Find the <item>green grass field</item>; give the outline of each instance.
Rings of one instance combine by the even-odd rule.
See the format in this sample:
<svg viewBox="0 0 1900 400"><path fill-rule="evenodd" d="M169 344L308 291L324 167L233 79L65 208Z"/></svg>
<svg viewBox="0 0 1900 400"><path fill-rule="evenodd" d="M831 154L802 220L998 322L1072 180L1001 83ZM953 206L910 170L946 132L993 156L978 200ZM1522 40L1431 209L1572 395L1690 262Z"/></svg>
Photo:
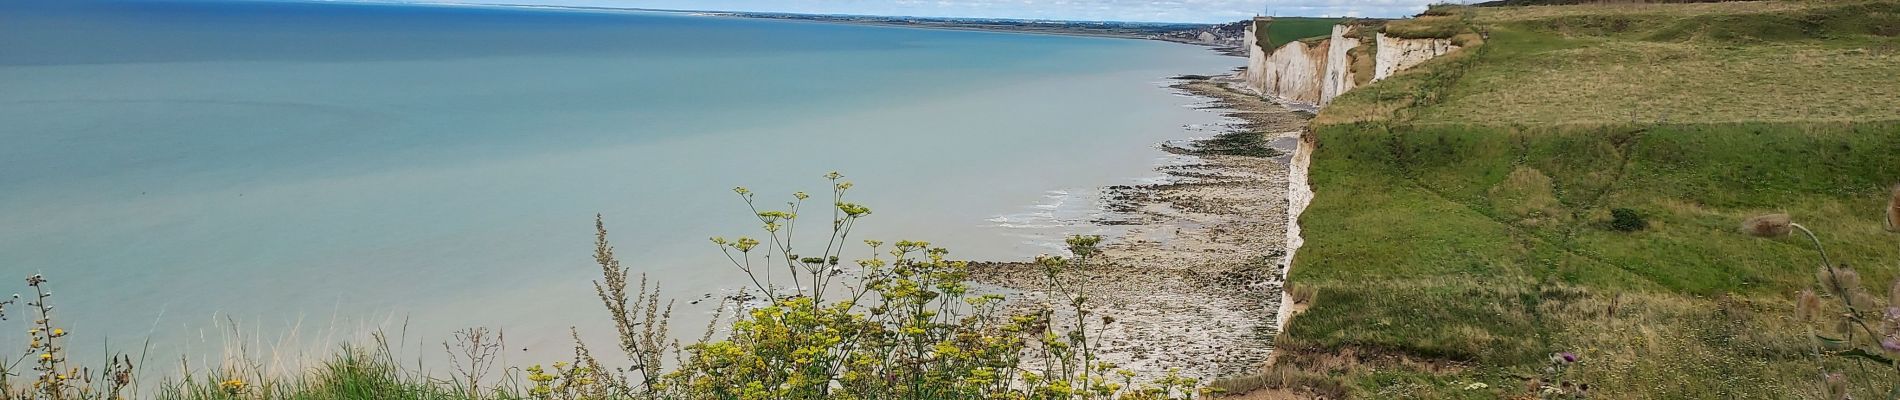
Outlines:
<svg viewBox="0 0 1900 400"><path fill-rule="evenodd" d="M1280 17L1275 17L1272 23L1268 25L1266 32L1266 40L1260 42L1266 44L1269 52L1293 41L1312 38L1329 36L1333 25L1340 23L1344 19L1334 18Z"/></svg>
<svg viewBox="0 0 1900 400"><path fill-rule="evenodd" d="M1664 5L1607 8L1595 6L1480 9L1473 23L1490 33L1482 44L1340 97L1316 119L1317 148L1310 178L1318 197L1301 219L1307 242L1293 268L1292 286L1313 295L1312 305L1279 337L1280 361L1269 375L1286 385L1365 398L1492 398L1523 395L1556 351L1581 355L1569 378L1592 385L1592 398L1822 398L1821 370L1840 371L1857 381L1893 376L1890 366L1861 371L1838 359L1818 359L1808 328L1793 319L1793 292L1815 285L1816 255L1801 242L1745 237L1737 228L1747 216L1784 211L1817 232L1839 261L1857 268L1869 293L1884 294L1900 266L1900 234L1887 233L1881 213L1900 171L1900 3L1888 1ZM1643 217L1648 227L1631 233L1611 229L1611 211L1620 207ZM1883 387L1863 389L1855 398L1885 398Z"/></svg>

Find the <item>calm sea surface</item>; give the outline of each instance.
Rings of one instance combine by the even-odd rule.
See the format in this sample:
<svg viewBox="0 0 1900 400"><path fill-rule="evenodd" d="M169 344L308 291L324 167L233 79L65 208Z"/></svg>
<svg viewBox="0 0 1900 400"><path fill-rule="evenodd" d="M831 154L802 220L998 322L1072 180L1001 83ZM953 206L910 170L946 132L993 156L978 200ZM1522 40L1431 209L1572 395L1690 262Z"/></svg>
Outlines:
<svg viewBox="0 0 1900 400"><path fill-rule="evenodd" d="M758 233L758 224L730 189L748 185L770 205L796 191L825 192L825 172L842 171L874 214L859 224L858 238L930 240L962 258L1003 259L1042 254L1065 233L1090 233L1097 188L1152 177L1160 141L1192 135L1183 128L1220 119L1164 86L1171 75L1220 73L1240 63L1200 48L1146 41L854 26L648 13L232 1L3 0L0 8L0 292L25 291L21 277L42 272L52 280L58 315L83 353L107 341L120 350L151 341L151 357L215 357L237 336L256 348L283 350L287 341L322 347L372 328L400 333L407 346L434 347L461 326L498 327L531 358L560 359L566 350L568 326L611 350L611 331L592 293L592 217L604 214L624 262L663 284L668 297L689 301L743 287L745 282L705 238ZM17 347L24 327L0 327L0 346Z"/></svg>

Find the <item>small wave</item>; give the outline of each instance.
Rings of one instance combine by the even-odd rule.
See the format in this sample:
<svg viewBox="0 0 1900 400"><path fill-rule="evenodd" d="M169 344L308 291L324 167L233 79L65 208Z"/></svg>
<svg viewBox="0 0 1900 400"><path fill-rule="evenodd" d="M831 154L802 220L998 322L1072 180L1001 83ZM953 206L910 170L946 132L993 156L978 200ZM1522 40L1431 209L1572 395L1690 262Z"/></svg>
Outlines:
<svg viewBox="0 0 1900 400"><path fill-rule="evenodd" d="M1178 90L1174 95L1203 100L1180 103L1182 107L1204 110L1220 117L1180 125L1180 131L1188 137L1165 140L1158 144L1159 151L1150 161L1154 168L1151 175L1127 177L1124 184L1108 185L1087 190L1057 189L1044 191L1040 199L1014 212L985 219L986 226L1003 229L1002 235L1021 239L1022 245L1059 251L1065 248L1064 237L1076 234L1101 234L1111 239L1127 231L1117 221L1138 221L1153 210L1131 208L1127 201L1135 201L1129 191L1144 187L1171 185L1197 180L1178 171L1207 163L1205 159L1182 151L1198 148L1197 142L1245 127L1247 120L1222 114L1224 110L1213 109L1220 101ZM1159 86L1173 86L1172 81Z"/></svg>
<svg viewBox="0 0 1900 400"><path fill-rule="evenodd" d="M1003 223L991 225L995 227L1014 229L1051 229L1064 227L1066 225L1056 224L1025 224Z"/></svg>
<svg viewBox="0 0 1900 400"><path fill-rule="evenodd" d="M1030 212L998 216L986 219L990 226L996 227L1018 229L1042 229L1057 228L1064 225L1055 222L1050 214Z"/></svg>
<svg viewBox="0 0 1900 400"><path fill-rule="evenodd" d="M1085 224L1090 214L1096 211L1090 208L1093 203L1092 199L1085 196L1078 195L1069 190L1048 190L1043 192L1040 200L1027 206L1026 211L996 216L986 219L992 226L1000 228L1042 230L1067 228Z"/></svg>

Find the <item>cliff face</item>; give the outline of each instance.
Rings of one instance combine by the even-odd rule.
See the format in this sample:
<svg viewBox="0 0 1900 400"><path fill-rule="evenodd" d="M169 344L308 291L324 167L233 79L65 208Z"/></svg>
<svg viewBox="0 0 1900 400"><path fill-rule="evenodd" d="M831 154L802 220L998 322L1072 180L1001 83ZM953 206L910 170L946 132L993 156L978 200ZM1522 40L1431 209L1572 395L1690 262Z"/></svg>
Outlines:
<svg viewBox="0 0 1900 400"><path fill-rule="evenodd" d="M1246 79L1250 87L1264 95L1310 104L1318 104L1323 93L1328 47L1323 43L1311 45L1300 40L1285 44L1271 53L1267 53L1254 46L1250 53L1250 61Z"/></svg>
<svg viewBox="0 0 1900 400"><path fill-rule="evenodd" d="M1300 103L1316 105L1321 104L1351 87L1342 87L1334 80L1344 75L1343 63L1333 62L1336 57L1342 61L1345 57L1345 51L1356 45L1356 41L1340 49L1345 41L1336 39L1342 35L1344 26L1335 26L1332 37L1318 41L1291 41L1270 52L1261 49L1257 32L1265 28L1270 20L1256 19L1255 23L1249 26L1244 45L1249 51L1249 62L1242 75L1248 87L1263 95Z"/></svg>
<svg viewBox="0 0 1900 400"><path fill-rule="evenodd" d="M1405 70L1431 59L1458 49L1449 39L1402 39L1380 34L1376 37L1377 47L1374 80L1384 79L1399 71Z"/></svg>
<svg viewBox="0 0 1900 400"><path fill-rule="evenodd" d="M1330 35L1323 39L1294 41L1272 50L1263 49L1259 44L1260 34L1273 21L1269 18L1256 18L1247 28L1243 43L1249 54L1247 66L1239 75L1249 88L1264 96L1315 107L1327 104L1334 98L1357 87L1359 73L1372 72L1371 82L1378 80L1459 48L1446 39L1403 39L1377 34L1373 43L1362 43L1355 30L1377 28L1369 26L1344 24L1334 26ZM1373 57L1371 71L1356 72L1353 65L1364 57ZM1374 46L1370 52L1353 51L1363 45Z"/></svg>
<svg viewBox="0 0 1900 400"><path fill-rule="evenodd" d="M1356 87L1351 58L1352 50L1360 45L1357 39L1345 37L1353 29L1346 25L1334 25L1330 36L1326 41L1328 48L1325 65L1325 73L1323 77L1321 93L1316 104L1323 105L1339 95L1351 90Z"/></svg>

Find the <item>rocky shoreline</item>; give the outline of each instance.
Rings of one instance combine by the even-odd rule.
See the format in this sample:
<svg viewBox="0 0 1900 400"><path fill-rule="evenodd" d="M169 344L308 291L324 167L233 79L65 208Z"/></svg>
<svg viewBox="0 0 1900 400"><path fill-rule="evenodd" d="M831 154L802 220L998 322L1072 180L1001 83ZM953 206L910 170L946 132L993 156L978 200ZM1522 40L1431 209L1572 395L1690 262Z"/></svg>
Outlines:
<svg viewBox="0 0 1900 400"><path fill-rule="evenodd" d="M1109 238L1101 261L1084 272L1092 315L1111 318L1088 318L1103 358L1150 380L1178 367L1181 375L1205 380L1255 372L1267 362L1278 327L1287 239L1289 161L1310 115L1241 91L1239 81L1224 77L1185 76L1172 88L1211 100L1207 106L1235 120L1214 137L1194 140L1185 145L1165 145L1162 150L1192 156L1197 162L1157 168L1169 178L1164 183L1107 187L1102 190L1108 216L1094 223L1125 228L1125 235ZM1031 305L1049 300L1042 270L1026 262L972 262L973 279L1021 291L1016 304Z"/></svg>

